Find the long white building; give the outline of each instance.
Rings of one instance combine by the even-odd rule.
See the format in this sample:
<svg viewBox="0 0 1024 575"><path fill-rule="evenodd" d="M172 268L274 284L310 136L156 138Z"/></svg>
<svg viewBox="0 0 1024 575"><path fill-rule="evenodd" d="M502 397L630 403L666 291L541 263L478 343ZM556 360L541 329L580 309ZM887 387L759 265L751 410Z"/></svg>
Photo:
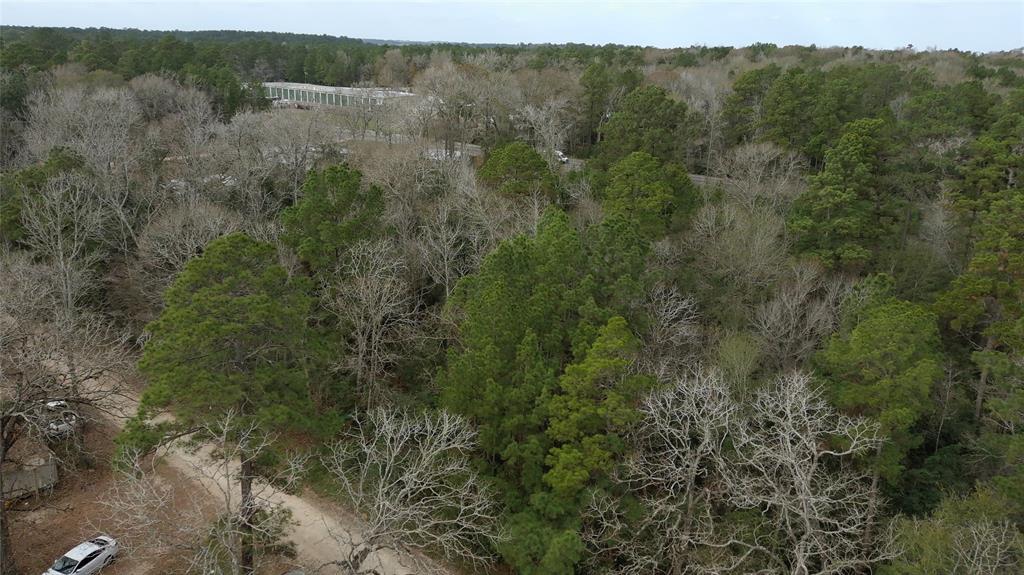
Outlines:
<svg viewBox="0 0 1024 575"><path fill-rule="evenodd" d="M301 104L335 106L357 106L380 105L388 100L415 96L410 92L377 88L339 87L287 82L263 82L267 98L282 105L295 104Z"/></svg>

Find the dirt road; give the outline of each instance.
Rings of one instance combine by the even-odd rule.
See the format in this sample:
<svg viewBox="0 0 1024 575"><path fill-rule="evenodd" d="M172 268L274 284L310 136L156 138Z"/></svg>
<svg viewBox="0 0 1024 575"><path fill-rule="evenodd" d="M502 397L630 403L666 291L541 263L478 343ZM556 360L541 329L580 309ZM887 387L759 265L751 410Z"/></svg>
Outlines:
<svg viewBox="0 0 1024 575"><path fill-rule="evenodd" d="M310 495L291 495L267 485L259 485L260 497L274 503L278 503L291 512L295 524L287 538L294 543L297 554L295 566L324 575L343 574L337 566L326 565L348 554L349 547L335 539L331 534L348 534L345 540L360 541L361 521L356 517L332 506L325 505ZM172 445L161 452L163 461L183 476L192 480L220 504L225 503L225 494L236 491L238 486L230 484L237 471L237 465L224 466L223 462L210 457L211 448L207 447L197 450L185 449L180 445ZM385 550L369 554L363 564L364 568L373 568L379 575L410 575L418 572L413 565L428 565L431 573L445 572L441 566L421 556L399 555ZM137 411L138 400L133 394L122 394L118 400L120 404L116 411L125 415L112 415L113 423L119 428L123 427L127 417Z"/></svg>

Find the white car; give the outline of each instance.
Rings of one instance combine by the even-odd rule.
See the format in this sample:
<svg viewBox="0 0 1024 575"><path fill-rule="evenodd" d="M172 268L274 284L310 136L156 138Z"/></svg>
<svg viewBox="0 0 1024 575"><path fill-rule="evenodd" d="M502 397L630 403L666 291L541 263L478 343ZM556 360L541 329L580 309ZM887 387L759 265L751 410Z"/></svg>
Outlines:
<svg viewBox="0 0 1024 575"><path fill-rule="evenodd" d="M118 550L118 545L115 539L106 535L100 535L76 546L54 562L53 566L42 575L91 575L97 573L104 567L113 562Z"/></svg>
<svg viewBox="0 0 1024 575"><path fill-rule="evenodd" d="M564 164L568 163L569 159L567 155L563 151L559 150L555 150L555 154L556 158L560 163Z"/></svg>

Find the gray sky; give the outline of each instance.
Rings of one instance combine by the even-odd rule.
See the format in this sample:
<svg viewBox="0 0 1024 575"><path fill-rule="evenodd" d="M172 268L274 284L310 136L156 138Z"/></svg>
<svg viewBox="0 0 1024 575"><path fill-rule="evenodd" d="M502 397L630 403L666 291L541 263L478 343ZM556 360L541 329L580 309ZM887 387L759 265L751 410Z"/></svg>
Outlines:
<svg viewBox="0 0 1024 575"><path fill-rule="evenodd" d="M771 1L684 1L482 0L455 2L436 0L403 1L291 0L260 2L241 0L190 2L175 0L163 1L77 0L58 2L42 0L0 0L0 23L12 25L59 26L197 30L210 29L263 30L329 34L364 38L509 43L567 42L636 44L670 47L700 44L741 46L760 41L779 44L860 45L872 48L896 48L912 44L918 48L957 48L976 51L1008 50L1024 46L1024 0L942 2L931 0L880 0L856 2L820 0Z"/></svg>

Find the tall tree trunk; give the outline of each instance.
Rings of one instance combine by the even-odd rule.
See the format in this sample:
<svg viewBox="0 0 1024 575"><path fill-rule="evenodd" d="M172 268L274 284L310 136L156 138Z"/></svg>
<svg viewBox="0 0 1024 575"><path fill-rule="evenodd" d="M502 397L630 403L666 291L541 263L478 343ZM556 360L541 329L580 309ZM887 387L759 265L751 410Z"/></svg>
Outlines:
<svg viewBox="0 0 1024 575"><path fill-rule="evenodd" d="M240 484L241 488L241 500L239 514L241 535L240 540L240 572L245 575L254 574L254 548L252 520L255 509L252 491L253 469L252 459L249 453L243 451L242 456Z"/></svg>
<svg viewBox="0 0 1024 575"><path fill-rule="evenodd" d="M6 443L2 421L0 421L0 575L17 575L18 572L15 566L11 555L8 519L6 512L6 505L7 501L3 491L4 478L2 466L6 453Z"/></svg>
<svg viewBox="0 0 1024 575"><path fill-rule="evenodd" d="M880 476L877 466L877 460L881 458L882 451L884 447L884 443L880 443L876 451L876 466L872 473L871 487L864 532L862 538L862 550L869 551L874 548L874 526L878 505L878 487ZM870 572L870 566L865 564L858 567L858 572L863 573Z"/></svg>
<svg viewBox="0 0 1024 575"><path fill-rule="evenodd" d="M6 498L0 493L0 575L19 575L12 558L10 550L10 542L9 527L6 512ZM3 477L0 471L0 482L2 482Z"/></svg>
<svg viewBox="0 0 1024 575"><path fill-rule="evenodd" d="M989 376L989 368L983 365L980 375L977 390L974 417L976 422L980 422L982 409L984 404L984 399ZM988 352L994 348L996 342L994 337L988 336L986 340L985 351Z"/></svg>
<svg viewBox="0 0 1024 575"><path fill-rule="evenodd" d="M74 318L69 310L63 320L64 324L60 326L62 350L67 368L67 378L70 385L69 406L74 409L76 413L81 413L81 405L77 402L82 398L81 377L78 368L79 366L75 352L70 340L73 335ZM79 418L80 426L72 431L71 438L73 445L73 456L79 465L91 468L93 462L87 459L87 454L84 444L84 426Z"/></svg>

